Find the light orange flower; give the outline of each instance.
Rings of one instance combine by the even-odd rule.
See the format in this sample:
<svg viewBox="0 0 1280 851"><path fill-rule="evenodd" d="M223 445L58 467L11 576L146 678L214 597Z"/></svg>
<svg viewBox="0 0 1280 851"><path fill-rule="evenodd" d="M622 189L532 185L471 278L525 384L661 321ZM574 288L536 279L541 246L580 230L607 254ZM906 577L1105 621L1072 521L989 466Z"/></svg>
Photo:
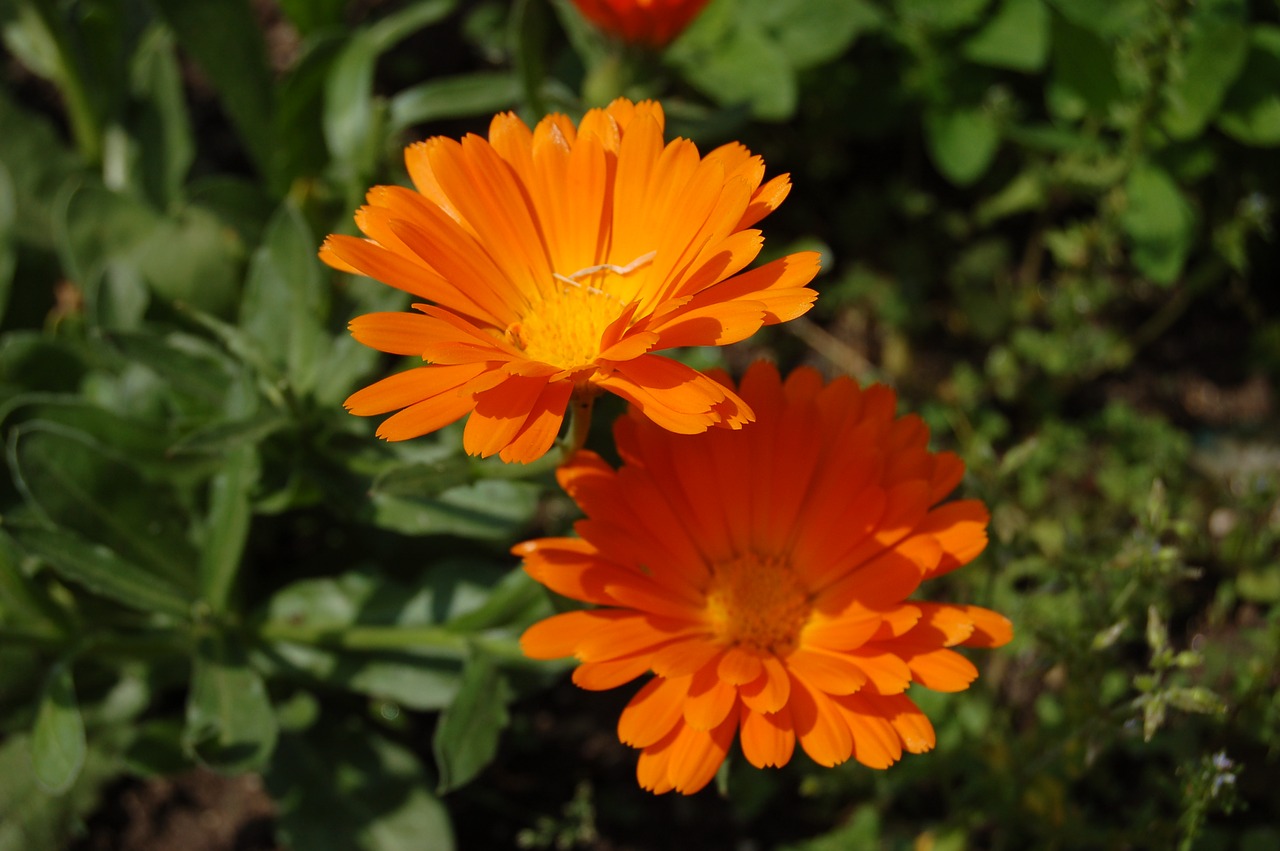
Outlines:
<svg viewBox="0 0 1280 851"><path fill-rule="evenodd" d="M985 548L988 511L975 499L938 504L961 480L964 465L954 454L927 450L928 429L917 416L895 417L895 394L881 384L864 389L845 377L826 385L813 369L799 368L783 383L773 365L758 362L747 372L739 391L759 420L739 432L713 431L697 436L669 435L633 413L616 421L615 438L623 463L617 471L587 450L559 470L560 481L588 517L575 525L580 538L545 538L516 546L529 575L560 594L602 607L555 615L530 627L521 639L525 653L537 659L577 657L573 680L585 689L611 689L653 672L622 713L617 730L622 741L639 750L639 785L655 792L695 793L711 780L738 733L746 760L759 768L788 763L797 742L814 761L828 767L852 758L872 768L887 768L905 752L922 753L935 745L934 729L905 691L912 682L940 691L964 690L979 672L953 645L996 647L1010 640L1013 630L1007 618L981 607L907 600L920 584L968 563Z"/></svg>
<svg viewBox="0 0 1280 851"><path fill-rule="evenodd" d="M708 0L572 0L582 15L602 30L625 41L659 48L666 45L684 30L707 4Z"/></svg>
<svg viewBox="0 0 1280 851"><path fill-rule="evenodd" d="M665 429L692 434L717 426L737 429L754 415L733 392L681 363L653 353L674 347L730 344L807 311L817 294L806 286L819 269L816 252L795 253L744 273L764 241L753 225L780 205L791 188L786 174L763 183L764 163L738 143L721 146L702 157L690 140L663 141L664 115L658 103L617 100L604 110L590 110L577 127L563 115L550 115L531 130L512 113L497 115L487 138L434 138L408 147L405 161L417 191L395 186L374 186L355 220L368 239L331 234L319 255L334 268L375 278L428 301L407 312L366 314L350 323L355 338L386 353L420 356L429 364L391 376L353 394L344 404L356 415L396 412L377 431L390 441L432 432L470 413L462 438L468 453L527 463L547 452L559 430L570 398L584 403L606 390L627 399Z"/></svg>

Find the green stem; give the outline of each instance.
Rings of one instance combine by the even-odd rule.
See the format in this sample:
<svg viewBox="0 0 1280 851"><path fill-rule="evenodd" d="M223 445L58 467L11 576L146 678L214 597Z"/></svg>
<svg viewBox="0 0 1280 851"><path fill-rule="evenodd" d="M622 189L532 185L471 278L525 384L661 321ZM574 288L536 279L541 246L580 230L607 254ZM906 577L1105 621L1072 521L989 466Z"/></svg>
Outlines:
<svg viewBox="0 0 1280 851"><path fill-rule="evenodd" d="M63 634L44 629L35 629L0 625L0 646L20 646L60 655L73 647L78 648L79 655L105 657L115 660L151 659L187 655L191 647L191 635L186 629L161 629L138 632L116 633Z"/></svg>
<svg viewBox="0 0 1280 851"><path fill-rule="evenodd" d="M88 163L96 164L100 161L102 153L101 128L64 33L52 4L34 2L27 5L47 32L49 39L56 45L59 57L59 67L56 82L64 98L71 131L81 155Z"/></svg>
<svg viewBox="0 0 1280 851"><path fill-rule="evenodd" d="M542 16L532 8L537 0L518 0L511 21L511 37L514 48L513 53L518 76L522 85L526 104L536 122L549 112L542 91L545 72L542 51L544 33Z"/></svg>

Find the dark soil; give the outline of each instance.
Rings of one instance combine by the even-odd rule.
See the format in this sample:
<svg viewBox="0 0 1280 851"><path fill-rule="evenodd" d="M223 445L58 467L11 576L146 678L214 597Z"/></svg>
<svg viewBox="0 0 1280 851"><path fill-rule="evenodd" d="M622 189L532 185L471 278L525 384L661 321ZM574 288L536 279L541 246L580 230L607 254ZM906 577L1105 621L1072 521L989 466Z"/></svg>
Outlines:
<svg viewBox="0 0 1280 851"><path fill-rule="evenodd" d="M205 770L194 770L169 778L125 779L105 789L103 806L88 820L86 837L73 844L68 851L279 851L274 835L274 806L257 774L228 777Z"/></svg>

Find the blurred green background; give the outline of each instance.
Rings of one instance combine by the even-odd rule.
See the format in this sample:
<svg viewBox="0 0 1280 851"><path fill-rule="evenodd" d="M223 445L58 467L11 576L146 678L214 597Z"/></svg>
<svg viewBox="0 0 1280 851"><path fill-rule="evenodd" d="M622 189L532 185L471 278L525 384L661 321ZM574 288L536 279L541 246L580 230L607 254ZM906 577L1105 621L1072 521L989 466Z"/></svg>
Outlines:
<svg viewBox="0 0 1280 851"><path fill-rule="evenodd" d="M4 85L0 93L0 402L8 475L0 477L0 849L636 849L1271 849L1280 847L1280 545L1280 258L1273 229L1280 190L1280 3L1260 0L716 0L666 52L645 55L595 34L564 0L0 0ZM352 232L351 214L373 182L406 182L399 151L423 136L484 132L494 111L580 113L617 95L662 97L671 135L747 144L796 187L764 227L769 254L815 246L825 254L814 311L729 349L681 352L690 363L740 369L758 356L891 383L970 469L961 491L992 507L992 544L976 564L939 582L938 598L986 604L1014 619L1015 643L973 655L983 677L959 695L912 691L938 728L938 749L878 773L854 764L824 771L799 756L782 771L758 772L734 759L717 792L656 798L635 786L633 752L616 741L616 715L630 693L581 693L558 666L523 661L514 638L558 604L515 569L511 543L567 530L575 514L545 468L508 467L463 456L459 429L392 446L339 406L343 397L396 365L346 336L353 315L404 306L402 293L322 267L314 253L325 233ZM610 408L598 413L593 445L607 449Z"/></svg>

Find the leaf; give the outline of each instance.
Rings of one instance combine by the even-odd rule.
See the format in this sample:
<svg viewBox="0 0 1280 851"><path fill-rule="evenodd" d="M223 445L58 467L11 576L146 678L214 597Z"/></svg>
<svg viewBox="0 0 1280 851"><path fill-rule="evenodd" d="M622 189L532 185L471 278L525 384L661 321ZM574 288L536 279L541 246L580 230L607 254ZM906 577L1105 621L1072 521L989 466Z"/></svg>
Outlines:
<svg viewBox="0 0 1280 851"><path fill-rule="evenodd" d="M452 488L470 484L475 476L471 459L459 453L455 453L429 463L424 462L395 466L376 477L370 489L370 494L413 499L424 499L438 495Z"/></svg>
<svg viewBox="0 0 1280 851"><path fill-rule="evenodd" d="M131 60L132 92L140 102L132 126L139 147L138 156L141 181L151 199L163 210L179 199L185 178L195 156L195 146L186 106L180 70L175 57L172 34L156 25L142 38Z"/></svg>
<svg viewBox="0 0 1280 851"><path fill-rule="evenodd" d="M23 210L23 215L15 218L13 225L17 237L36 246L49 247L52 243L53 228L51 223L52 201L66 178L80 169L78 158L65 145L49 120L23 109L10 100L5 90L0 89L0 124L5 130L0 136L0 160L12 181L15 209Z"/></svg>
<svg viewBox="0 0 1280 851"><path fill-rule="evenodd" d="M1134 32L1149 23L1149 17L1153 11L1153 5L1146 0L1048 0L1059 14L1076 26L1082 27L1099 36L1110 37Z"/></svg>
<svg viewBox="0 0 1280 851"><path fill-rule="evenodd" d="M150 231L133 256L139 270L157 295L172 302L180 302L213 314L224 315L229 314L238 300L244 248L235 231L229 228L212 213L193 205L186 205L176 214L160 222Z"/></svg>
<svg viewBox="0 0 1280 851"><path fill-rule="evenodd" d="M185 536L190 522L168 484L145 480L133 466L101 449L88 434L51 423L32 422L15 429L10 435L9 458L16 482L28 501L54 523L102 543L156 577L163 577L175 587L195 587L190 568L195 562L195 552Z"/></svg>
<svg viewBox="0 0 1280 851"><path fill-rule="evenodd" d="M268 225L262 245L253 255L240 312L239 325L246 338L254 341L263 357L285 375L298 395L306 396L322 377L320 370L333 339L323 322L329 315L328 293L316 254L317 241L296 207L287 202L279 208Z"/></svg>
<svg viewBox="0 0 1280 851"><path fill-rule="evenodd" d="M60 795L52 795L42 790L39 783L32 782L33 746L31 736L23 732L7 733L0 743L0 830L0 851L29 851L69 848L78 837L77 829L91 813L100 807L100 789L106 782L119 776L119 763L113 754L96 747L105 736L95 736L94 746L88 748L83 768L71 789Z"/></svg>
<svg viewBox="0 0 1280 851"><path fill-rule="evenodd" d="M1226 96L1217 125L1228 135L1246 145L1268 147L1280 145L1280 88L1275 82L1280 76L1280 26L1260 24L1252 27L1250 48L1245 66Z"/></svg>
<svg viewBox="0 0 1280 851"><path fill-rule="evenodd" d="M742 17L754 19L795 69L803 69L831 61L845 52L861 34L879 28L885 21L884 13L867 0L844 0L838 3L814 3L809 0L751 0L743 4Z"/></svg>
<svg viewBox="0 0 1280 851"><path fill-rule="evenodd" d="M747 106L754 117L764 120L784 120L794 113L798 95L795 73L786 55L764 34L756 23L744 17L735 19L732 25L719 31L708 25L690 30L667 51L665 57L689 83L722 106Z"/></svg>
<svg viewBox="0 0 1280 851"><path fill-rule="evenodd" d="M208 523L200 551L200 569L202 596L215 614L225 611L234 582L242 561L252 515L250 496L258 480L259 464L256 447L243 443L229 454L222 469L212 480Z"/></svg>
<svg viewBox="0 0 1280 851"><path fill-rule="evenodd" d="M1206 7L1198 7L1192 16L1179 73L1164 90L1165 107L1160 120L1175 139L1190 139L1199 135L1218 110L1229 87L1239 76L1249 53L1249 33L1243 21L1243 9L1236 6L1236 14L1230 17L1218 15Z"/></svg>
<svg viewBox="0 0 1280 851"><path fill-rule="evenodd" d="M520 82L509 72L494 72L488 71L431 80L401 91L390 102L388 123L390 132L399 132L413 125L444 119L461 118L498 112L514 105L520 98Z"/></svg>
<svg viewBox="0 0 1280 851"><path fill-rule="evenodd" d="M1040 71L1047 61L1050 31L1050 15L1042 0L1004 0L999 10L982 28L965 42L963 52L968 59L979 64L1029 73Z"/></svg>
<svg viewBox="0 0 1280 851"><path fill-rule="evenodd" d="M464 669L461 688L451 704L442 714L433 737L433 751L440 777L436 793L443 794L467 784L491 761L496 753L500 734L510 722L506 704L511 698L510 687L489 656L481 652L472 655Z"/></svg>
<svg viewBox="0 0 1280 851"><path fill-rule="evenodd" d="M1088 114L1105 116L1113 104L1120 99L1121 91L1115 64L1115 47L1096 33L1059 18L1053 25L1052 50L1053 66L1046 96L1051 111L1057 116L1070 120L1077 120Z"/></svg>
<svg viewBox="0 0 1280 851"><path fill-rule="evenodd" d="M381 55L408 36L448 15L456 5L456 0L425 0L386 17L356 34L337 59L327 78L325 90L323 124L325 140L333 157L342 164L353 179L365 174L371 167L381 141L381 121L375 109L373 86L375 66Z"/></svg>
<svg viewBox="0 0 1280 851"><path fill-rule="evenodd" d="M3 319L8 304L17 258L17 237L16 233L17 205L16 189L8 168L0 160L0 319Z"/></svg>
<svg viewBox="0 0 1280 851"><path fill-rule="evenodd" d="M314 630L332 631L336 636L350 629L367 626L412 628L436 626L455 616L480 608L487 596L487 582L493 582L493 571L474 564L452 568L446 563L427 571L419 583L412 586L354 571L333 579L302 580L284 588L271 599L267 612L269 621ZM464 641L450 637L446 644L424 640L417 645L397 649L343 650L284 643L276 648L275 662L350 690L385 699L416 709L439 709L450 704L459 688L460 660L467 654Z"/></svg>
<svg viewBox="0 0 1280 851"><path fill-rule="evenodd" d="M10 623L51 625L62 627L68 619L65 613L53 600L42 586L34 582L23 567L23 555L11 537L5 531L0 531L0 610L3 614L3 620Z"/></svg>
<svg viewBox="0 0 1280 851"><path fill-rule="evenodd" d="M926 112L924 119L926 140L931 158L940 171L955 184L962 186L970 185L984 174L989 167L999 147L999 133L994 120L989 113L980 107L937 109Z"/></svg>
<svg viewBox="0 0 1280 851"><path fill-rule="evenodd" d="M262 677L249 666L242 648L223 635L205 635L197 643L191 689L188 697L184 746L203 763L221 769L241 771L258 769L266 765L275 747L278 729L276 719Z"/></svg>
<svg viewBox="0 0 1280 851"><path fill-rule="evenodd" d="M365 726L349 721L340 725L320 721L314 728L282 737L278 751L266 773L267 788L279 806L277 829L285 846L310 851L404 851L411 848L450 851L455 847L447 810L428 790L430 782L415 754Z"/></svg>
<svg viewBox="0 0 1280 851"><path fill-rule="evenodd" d="M1195 215L1172 179L1158 166L1146 164L1133 169L1125 184L1128 205L1120 220L1132 244L1132 262L1143 274L1157 283L1171 284L1178 278L1191 247L1195 231Z"/></svg>
<svg viewBox="0 0 1280 851"><path fill-rule="evenodd" d="M990 0L897 0L897 10L905 24L940 31L953 30L976 23Z"/></svg>
<svg viewBox="0 0 1280 851"><path fill-rule="evenodd" d="M53 665L50 671L41 694L32 736L32 756L35 778L42 789L52 794L62 794L69 790L79 775L85 763L86 748L85 729L76 700L74 685L70 666L64 662Z"/></svg>
<svg viewBox="0 0 1280 851"><path fill-rule="evenodd" d="M188 616L191 600L181 591L161 578L121 558L106 547L88 542L65 530L8 525L9 531L22 548L43 561L66 580L81 585L90 591L142 611L162 613L181 618Z"/></svg>
<svg viewBox="0 0 1280 851"><path fill-rule="evenodd" d="M279 5L282 10L304 36L322 28L341 25L345 0L280 0Z"/></svg>
<svg viewBox="0 0 1280 851"><path fill-rule="evenodd" d="M371 494L373 513L372 522L379 527L409 535L451 535L478 540L506 540L518 533L533 518L540 492L539 486L529 482L498 480L483 480L470 484L451 488L432 499L408 499L381 494Z"/></svg>
<svg viewBox="0 0 1280 851"><path fill-rule="evenodd" d="M271 137L273 102L272 74L267 62L266 45L249 0L220 0L216 3L194 2L187 0L154 0L154 4L173 30L184 50L191 55L217 91L223 106L238 130L260 171L267 175L272 155L273 141Z"/></svg>

